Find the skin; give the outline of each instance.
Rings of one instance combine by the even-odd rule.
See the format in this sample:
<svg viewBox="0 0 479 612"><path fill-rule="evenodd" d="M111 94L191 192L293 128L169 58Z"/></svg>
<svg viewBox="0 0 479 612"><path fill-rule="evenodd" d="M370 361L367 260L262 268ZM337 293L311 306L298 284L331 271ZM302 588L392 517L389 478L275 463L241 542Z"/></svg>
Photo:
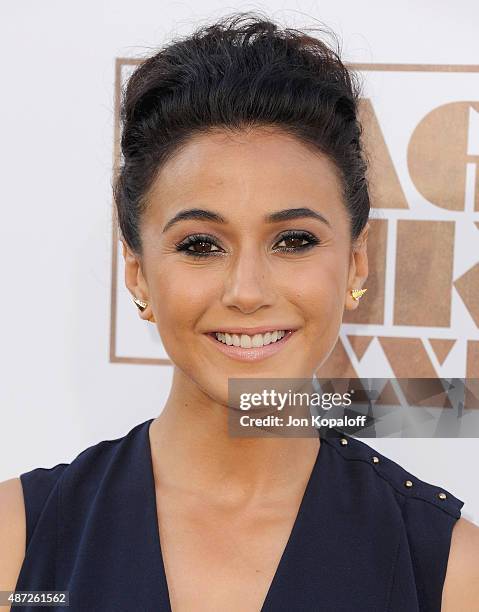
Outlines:
<svg viewBox="0 0 479 612"><path fill-rule="evenodd" d="M150 438L158 500L158 516L171 601L179 609L206 601L205 610L225 606L231 610L260 609L290 532L319 448L319 438L235 438L227 435L228 377L310 378L334 349L345 309L352 310L360 305L350 295L351 288L361 288L368 275L367 242L369 223L355 242L351 242L349 217L343 201L340 179L333 163L326 157L312 151L292 136L273 128L257 128L233 134L218 130L195 137L163 167L147 196L148 207L141 224L143 251L141 258L123 243L126 284L131 294L149 303L139 317L154 322L174 367L171 391L162 412L151 424ZM454 528L443 596L443 611L479 610L479 527L461 517ZM281 352L253 364L233 360L216 349L203 333L223 327L281 324L278 328L299 327ZM174 247L194 232L211 235L214 246L202 247L222 254L195 259ZM328 225L310 217L267 224L262 218L270 212L306 206L326 217ZM277 248L302 242L280 242L285 230L304 230L321 242L307 250L288 254ZM225 225L206 220L182 220L163 232L165 225L179 212L191 207L212 210L227 219ZM221 550L225 533L247 544L236 555L249 559L246 565L233 562L230 549ZM202 526L193 521L199 503L202 508ZM180 554L190 543L201 553ZM269 540L259 534L271 531L272 522L278 527ZM256 567L257 575L247 575L251 567ZM188 580L177 577L186 569ZM188 538L181 539L182 530L188 530ZM206 559L207 572L200 569Z"/></svg>

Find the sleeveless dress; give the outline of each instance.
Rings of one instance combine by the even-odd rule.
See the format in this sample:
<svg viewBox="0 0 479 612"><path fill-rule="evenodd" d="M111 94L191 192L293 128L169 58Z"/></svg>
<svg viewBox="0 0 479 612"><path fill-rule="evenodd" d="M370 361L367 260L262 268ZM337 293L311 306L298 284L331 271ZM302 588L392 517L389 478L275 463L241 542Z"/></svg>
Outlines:
<svg viewBox="0 0 479 612"><path fill-rule="evenodd" d="M464 504L448 491L419 479L357 438L329 429L326 434L320 429L321 444L292 530L260 612L439 612L453 528ZM124 437L99 442L78 454L70 464L62 463L50 468L37 468L20 475L25 500L27 549L15 590L69 590L69 605L54 607L73 612L170 612L171 608L160 543L149 431L150 419L132 428ZM31 604L18 607L23 610L45 609Z"/></svg>

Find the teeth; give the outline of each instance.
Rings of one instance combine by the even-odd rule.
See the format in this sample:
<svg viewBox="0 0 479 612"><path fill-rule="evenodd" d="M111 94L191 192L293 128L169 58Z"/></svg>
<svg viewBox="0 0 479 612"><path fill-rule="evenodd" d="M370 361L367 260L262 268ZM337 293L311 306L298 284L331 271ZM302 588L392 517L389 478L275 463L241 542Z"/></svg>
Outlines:
<svg viewBox="0 0 479 612"><path fill-rule="evenodd" d="M258 348L275 342L283 338L286 333L286 330L276 330L272 332L267 332L264 334L256 334L252 336L244 334L239 335L220 332L215 333L217 340L228 345L239 346L243 348Z"/></svg>
<svg viewBox="0 0 479 612"><path fill-rule="evenodd" d="M240 340L240 346L243 348L251 348L252 344L252 339L250 336L243 334L242 333Z"/></svg>

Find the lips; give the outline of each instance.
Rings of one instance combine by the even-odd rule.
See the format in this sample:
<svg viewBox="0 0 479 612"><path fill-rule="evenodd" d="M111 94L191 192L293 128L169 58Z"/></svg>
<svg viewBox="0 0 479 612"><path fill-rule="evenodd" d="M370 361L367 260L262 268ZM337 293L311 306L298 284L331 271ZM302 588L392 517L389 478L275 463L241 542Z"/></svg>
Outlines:
<svg viewBox="0 0 479 612"><path fill-rule="evenodd" d="M296 331L291 329L286 331L285 335L280 339L272 343L259 347L244 348L240 346L229 345L225 344L217 339L214 332L206 333L205 336L212 342L217 349L226 355L236 360L251 362L265 359L279 352L284 348ZM267 332L271 328L263 328ZM251 334L251 327L249 331Z"/></svg>

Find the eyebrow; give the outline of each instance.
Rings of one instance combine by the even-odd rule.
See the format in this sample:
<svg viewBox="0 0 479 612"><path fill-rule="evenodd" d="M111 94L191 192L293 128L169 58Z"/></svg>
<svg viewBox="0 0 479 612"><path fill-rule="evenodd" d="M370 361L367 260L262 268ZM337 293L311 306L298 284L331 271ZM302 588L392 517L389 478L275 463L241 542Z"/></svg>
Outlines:
<svg viewBox="0 0 479 612"><path fill-rule="evenodd" d="M276 212L265 215L264 220L267 223L272 223L303 218L313 218L331 227L330 222L321 214L307 207L300 207L281 210ZM227 220L220 214L213 211L196 208L191 208L179 212L171 219L167 222L163 229L163 233L167 231L170 227L179 222L185 220L199 220L210 221L222 224L227 224Z"/></svg>

